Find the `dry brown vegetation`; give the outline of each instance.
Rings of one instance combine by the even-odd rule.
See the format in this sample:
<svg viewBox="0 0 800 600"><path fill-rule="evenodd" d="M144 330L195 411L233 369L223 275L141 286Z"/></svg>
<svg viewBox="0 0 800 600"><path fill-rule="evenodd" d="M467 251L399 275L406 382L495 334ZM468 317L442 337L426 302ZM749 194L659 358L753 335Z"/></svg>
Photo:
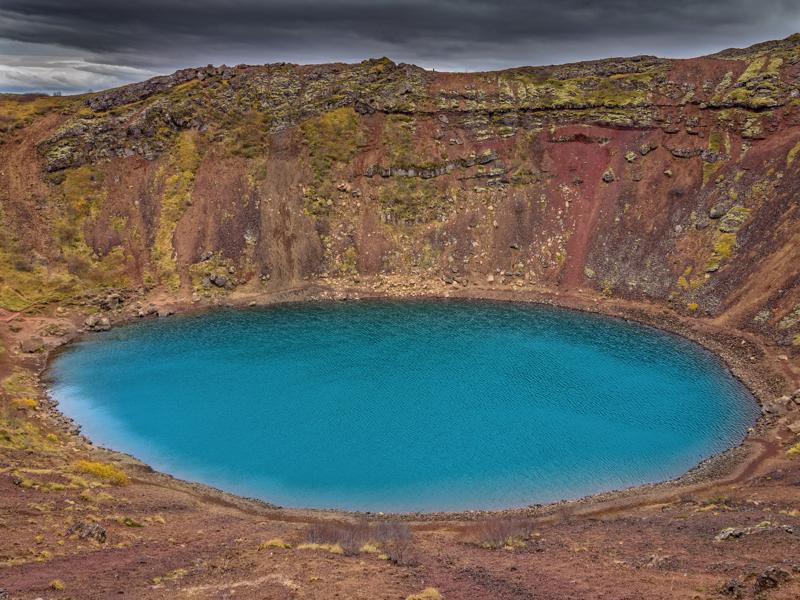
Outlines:
<svg viewBox="0 0 800 600"><path fill-rule="evenodd" d="M462 541L482 547L492 549L524 545L533 531L533 523L529 520L509 519L496 517L492 517L472 523L463 526L460 537Z"/></svg>
<svg viewBox="0 0 800 600"><path fill-rule="evenodd" d="M383 521L372 523L361 521L355 523L342 521L321 521L308 526L304 532L303 537L307 543L341 548L343 553L347 555L356 555L362 552L377 552L385 555L388 560L398 564L410 564L413 560L413 536L407 524L401 522Z"/></svg>

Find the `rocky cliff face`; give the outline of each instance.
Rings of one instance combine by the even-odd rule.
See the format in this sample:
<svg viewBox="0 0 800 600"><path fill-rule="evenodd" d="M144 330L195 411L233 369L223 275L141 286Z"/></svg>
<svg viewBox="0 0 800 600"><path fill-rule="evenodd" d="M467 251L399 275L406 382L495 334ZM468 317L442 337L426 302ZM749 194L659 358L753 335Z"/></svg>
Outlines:
<svg viewBox="0 0 800 600"><path fill-rule="evenodd" d="M759 331L797 355L800 343L800 35L783 40L687 61L642 57L471 74L437 73L383 59L348 65L299 66L287 64L191 69L110 91L79 97L0 96L0 306L9 310L35 310L44 303L85 298L109 289L162 289L183 297L218 298L239 287L277 291L306 280L373 283L389 273L420 289L433 280L456 286L510 286L521 289L579 289L662 304L679 311Z"/></svg>

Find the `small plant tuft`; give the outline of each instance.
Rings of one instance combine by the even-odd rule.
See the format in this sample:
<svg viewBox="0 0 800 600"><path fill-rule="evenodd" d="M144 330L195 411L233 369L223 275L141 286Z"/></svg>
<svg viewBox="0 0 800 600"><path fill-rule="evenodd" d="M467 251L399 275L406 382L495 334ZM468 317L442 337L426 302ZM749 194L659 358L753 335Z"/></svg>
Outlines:
<svg viewBox="0 0 800 600"><path fill-rule="evenodd" d="M293 546L280 538L274 538L267 540L260 543L257 549L259 551L276 548L279 549L289 549Z"/></svg>
<svg viewBox="0 0 800 600"><path fill-rule="evenodd" d="M11 404L18 409L34 409L38 407L38 403L37 399L24 397L25 398L16 398L11 400Z"/></svg>
<svg viewBox="0 0 800 600"><path fill-rule="evenodd" d="M441 600L442 596L440 592L435 588L429 587L418 593L407 596L405 600Z"/></svg>
<svg viewBox="0 0 800 600"><path fill-rule="evenodd" d="M76 469L82 472L104 481L112 485L121 486L128 485L130 481L126 473L113 465L106 463L94 461L82 460L75 464Z"/></svg>
<svg viewBox="0 0 800 600"><path fill-rule="evenodd" d="M297 550L320 550L330 552L336 554L345 554L344 550L341 545L337 544L304 543L297 546Z"/></svg>
<svg viewBox="0 0 800 600"><path fill-rule="evenodd" d="M140 528L145 526L138 521L130 517L125 516L125 517L119 516L116 520L119 524L127 527L136 528Z"/></svg>

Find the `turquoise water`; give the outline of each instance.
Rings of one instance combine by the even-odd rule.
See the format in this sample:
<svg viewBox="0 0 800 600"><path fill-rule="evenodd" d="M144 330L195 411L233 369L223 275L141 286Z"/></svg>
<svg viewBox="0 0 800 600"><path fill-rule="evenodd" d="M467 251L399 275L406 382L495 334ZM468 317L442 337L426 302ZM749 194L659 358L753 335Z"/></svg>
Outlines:
<svg viewBox="0 0 800 600"><path fill-rule="evenodd" d="M362 301L343 303L305 303L258 309L230 309L142 322L86 337L59 355L51 366L52 392L64 413L74 418L93 442L132 454L160 470L282 505L381 511L434 510L517 507L673 478L705 459L740 442L759 414L753 398L714 356L683 338L621 320L541 306L471 301Z"/></svg>

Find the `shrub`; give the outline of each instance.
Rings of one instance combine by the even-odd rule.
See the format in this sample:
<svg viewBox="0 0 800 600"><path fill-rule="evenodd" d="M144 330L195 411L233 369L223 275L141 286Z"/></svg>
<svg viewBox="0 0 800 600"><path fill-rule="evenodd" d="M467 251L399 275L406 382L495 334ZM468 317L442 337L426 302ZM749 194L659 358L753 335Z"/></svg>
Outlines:
<svg viewBox="0 0 800 600"><path fill-rule="evenodd" d="M491 518L464 526L462 533L462 539L468 543L491 549L523 545L532 532L532 525L531 521L495 518Z"/></svg>
<svg viewBox="0 0 800 600"><path fill-rule="evenodd" d="M362 546L369 541L368 530L368 525L364 523L353 524L339 521L323 521L309 525L305 533L305 539L308 543L324 545L339 545L346 555L358 554Z"/></svg>
<svg viewBox="0 0 800 600"><path fill-rule="evenodd" d="M105 481L110 484L120 486L126 485L131 482L125 472L111 464L95 461L81 460L76 463L76 468L80 471L88 474L94 477Z"/></svg>
<svg viewBox="0 0 800 600"><path fill-rule="evenodd" d="M413 554L413 537L409 528L405 523L395 522L380 522L373 527L373 532L372 537L374 542L383 549L388 559L392 562L399 565L407 565L414 564L415 560Z"/></svg>
<svg viewBox="0 0 800 600"><path fill-rule="evenodd" d="M409 528L406 524L397 522L381 522L373 524L362 521L355 523L340 521L321 521L309 525L305 531L304 538L307 543L297 547L317 547L330 550L331 547L338 547L345 555L355 555L361 552L371 552L382 551L389 560L398 564L410 564L413 544L413 538Z"/></svg>

